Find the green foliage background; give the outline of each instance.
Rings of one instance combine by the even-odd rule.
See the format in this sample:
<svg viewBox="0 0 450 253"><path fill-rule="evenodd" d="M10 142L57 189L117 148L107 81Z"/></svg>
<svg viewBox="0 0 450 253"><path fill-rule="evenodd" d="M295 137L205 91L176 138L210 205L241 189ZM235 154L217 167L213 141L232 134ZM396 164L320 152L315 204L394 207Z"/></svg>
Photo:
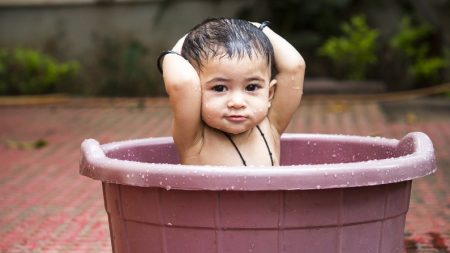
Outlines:
<svg viewBox="0 0 450 253"><path fill-rule="evenodd" d="M30 49L18 48L12 50L0 49L0 95L36 94L40 94L56 92L62 90L61 87L66 82L75 77L79 70L79 64L75 61L59 63L51 57L38 51Z"/></svg>

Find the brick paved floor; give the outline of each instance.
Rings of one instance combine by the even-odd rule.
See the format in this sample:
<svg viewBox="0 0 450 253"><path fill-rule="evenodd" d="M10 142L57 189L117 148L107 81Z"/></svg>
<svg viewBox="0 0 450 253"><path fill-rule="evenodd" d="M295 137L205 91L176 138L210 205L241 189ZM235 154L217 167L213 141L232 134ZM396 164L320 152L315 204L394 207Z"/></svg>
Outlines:
<svg viewBox="0 0 450 253"><path fill-rule="evenodd" d="M84 138L95 138L102 143L128 139L170 135L170 110L165 99L152 99L143 104L128 100L113 101L105 100L72 99L61 105L45 106L28 106L0 107L0 253L25 252L111 252L107 217L104 209L100 183L81 176L78 173L79 145ZM287 132L334 133L364 135L380 135L392 138L400 138L410 131L421 131L427 133L434 143L438 160L439 169L434 175L414 181L410 207L407 217L405 239L408 252L450 252L450 196L450 116L429 117L425 114L418 114L414 111L397 112L395 117L387 117L378 103L352 103L313 101L305 101L297 112Z"/></svg>

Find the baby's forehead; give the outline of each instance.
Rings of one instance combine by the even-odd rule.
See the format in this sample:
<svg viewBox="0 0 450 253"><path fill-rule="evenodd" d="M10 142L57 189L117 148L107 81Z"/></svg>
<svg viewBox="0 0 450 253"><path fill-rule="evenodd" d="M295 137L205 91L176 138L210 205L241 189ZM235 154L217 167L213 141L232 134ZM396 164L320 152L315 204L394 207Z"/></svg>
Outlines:
<svg viewBox="0 0 450 253"><path fill-rule="evenodd" d="M271 77L271 69L269 65L265 60L260 57L259 58L246 56L242 57L230 57L226 56L221 58L217 57L210 58L208 61L203 62L201 69L196 68L201 80L205 81L206 80L213 79L219 77L231 80L240 81L258 77L265 80Z"/></svg>

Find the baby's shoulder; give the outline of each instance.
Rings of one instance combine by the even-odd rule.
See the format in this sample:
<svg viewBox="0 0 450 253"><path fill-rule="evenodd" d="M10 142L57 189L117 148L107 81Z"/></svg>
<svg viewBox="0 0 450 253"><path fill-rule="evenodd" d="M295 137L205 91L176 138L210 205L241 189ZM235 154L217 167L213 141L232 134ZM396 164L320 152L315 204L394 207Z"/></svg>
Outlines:
<svg viewBox="0 0 450 253"><path fill-rule="evenodd" d="M262 132L272 135L275 139L278 138L280 138L280 135L277 129L274 124L271 123L269 118L267 117L257 126L259 126Z"/></svg>

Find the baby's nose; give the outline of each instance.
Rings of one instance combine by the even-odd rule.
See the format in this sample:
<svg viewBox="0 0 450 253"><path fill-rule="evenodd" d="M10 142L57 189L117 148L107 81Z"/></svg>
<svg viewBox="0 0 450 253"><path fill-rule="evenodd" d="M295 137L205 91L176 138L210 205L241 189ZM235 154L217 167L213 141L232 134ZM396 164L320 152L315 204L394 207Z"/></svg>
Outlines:
<svg viewBox="0 0 450 253"><path fill-rule="evenodd" d="M238 92L232 94L227 104L228 107L233 108L241 108L245 107L245 100L243 96L243 95Z"/></svg>

